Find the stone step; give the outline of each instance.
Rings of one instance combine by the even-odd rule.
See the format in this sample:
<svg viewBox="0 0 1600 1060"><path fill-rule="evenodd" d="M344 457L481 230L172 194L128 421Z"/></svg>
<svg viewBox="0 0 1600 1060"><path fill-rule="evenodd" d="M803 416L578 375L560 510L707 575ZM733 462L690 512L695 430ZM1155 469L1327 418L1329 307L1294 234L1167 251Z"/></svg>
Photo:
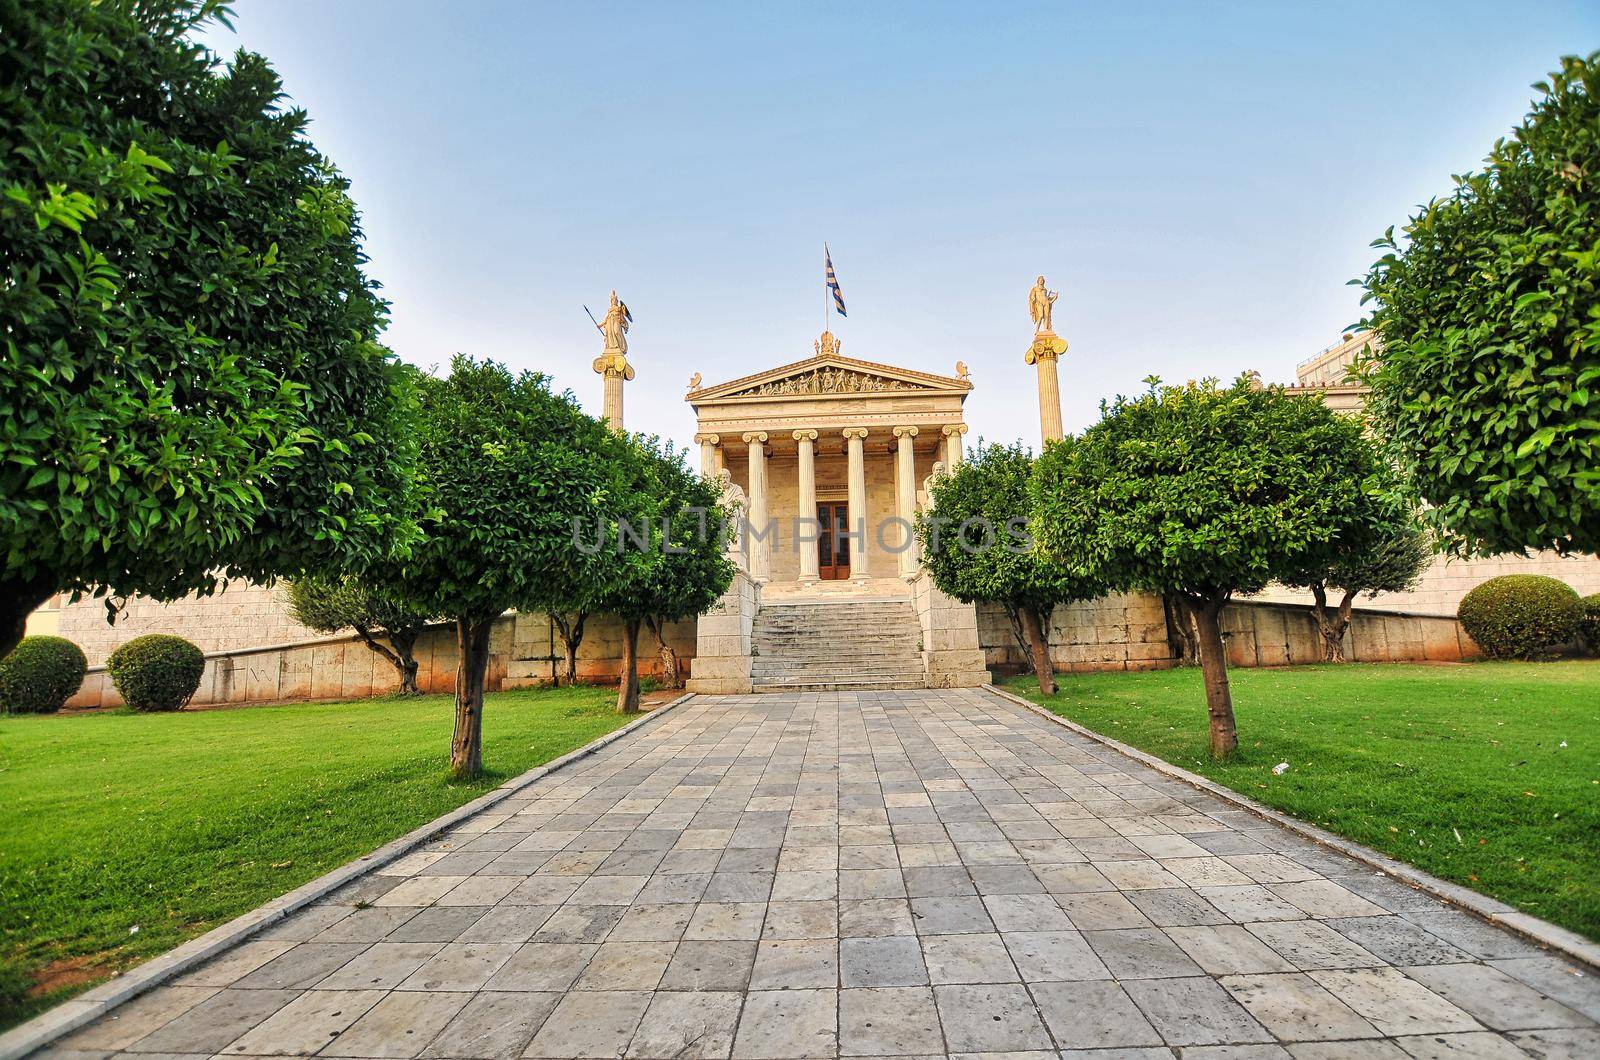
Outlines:
<svg viewBox="0 0 1600 1060"><path fill-rule="evenodd" d="M910 664L864 668L817 665L764 667L756 666L752 668L752 676L781 678L845 676L857 678L913 676L923 674L924 668L920 662Z"/></svg>
<svg viewBox="0 0 1600 1060"><path fill-rule="evenodd" d="M756 616L753 632L752 684L760 691L805 691L925 688L926 676L920 648L921 633L914 609L908 600L893 600L813 601L763 604Z"/></svg>
<svg viewBox="0 0 1600 1060"><path fill-rule="evenodd" d="M905 689L920 689L926 687L926 679L920 675L912 678L882 679L878 678L859 680L838 677L811 681L774 681L767 679L753 679L752 686L757 693L888 690Z"/></svg>

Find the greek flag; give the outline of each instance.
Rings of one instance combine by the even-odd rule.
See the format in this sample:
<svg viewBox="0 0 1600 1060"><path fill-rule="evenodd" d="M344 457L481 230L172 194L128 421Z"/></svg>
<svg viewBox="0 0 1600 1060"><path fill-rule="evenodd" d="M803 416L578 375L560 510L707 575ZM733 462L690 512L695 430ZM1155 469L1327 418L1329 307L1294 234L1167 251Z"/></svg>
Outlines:
<svg viewBox="0 0 1600 1060"><path fill-rule="evenodd" d="M826 286L830 289L835 307L841 317L847 317L846 308L831 259L831 254L825 242L825 276Z"/></svg>

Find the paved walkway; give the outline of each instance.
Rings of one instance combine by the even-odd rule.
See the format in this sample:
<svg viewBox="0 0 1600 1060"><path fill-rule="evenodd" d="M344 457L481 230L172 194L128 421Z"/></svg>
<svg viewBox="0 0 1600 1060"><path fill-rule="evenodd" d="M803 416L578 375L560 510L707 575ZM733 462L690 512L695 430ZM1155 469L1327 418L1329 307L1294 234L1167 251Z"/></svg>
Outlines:
<svg viewBox="0 0 1600 1060"><path fill-rule="evenodd" d="M62 1042L55 1054L319 1055L337 1057L788 1057L1004 1055L1011 1058L1383 1058L1600 1057L1600 983L1535 947L978 690L701 698L572 768L558 772L450 834Z"/></svg>

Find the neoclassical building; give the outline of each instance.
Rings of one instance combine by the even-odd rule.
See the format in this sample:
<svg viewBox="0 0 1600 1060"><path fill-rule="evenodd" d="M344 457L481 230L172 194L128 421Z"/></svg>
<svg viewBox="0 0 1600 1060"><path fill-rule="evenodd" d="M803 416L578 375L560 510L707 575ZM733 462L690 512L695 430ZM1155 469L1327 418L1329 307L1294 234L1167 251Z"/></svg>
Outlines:
<svg viewBox="0 0 1600 1060"><path fill-rule="evenodd" d="M751 534L749 575L771 595L802 596L809 590L841 597L858 591L903 591L903 580L917 572L917 556L906 537L926 481L937 466L952 468L962 460L963 403L972 385L963 377L938 375L845 357L830 332L815 342L815 356L720 384L692 389L686 399L696 411L702 472L712 476L725 469L746 500L749 520L757 528L771 523L772 532ZM825 582L848 582L849 588L824 586Z"/></svg>
<svg viewBox="0 0 1600 1060"><path fill-rule="evenodd" d="M707 475L720 475L749 523L736 557L741 569L733 588L699 627L693 687L705 691L748 691L753 687L882 687L980 684L986 679L974 608L942 597L921 571L912 527L930 476L960 463L964 433L963 404L972 387L961 364L952 377L846 357L832 333L822 333L811 357L715 385L692 385L686 399L696 411L701 467Z"/></svg>

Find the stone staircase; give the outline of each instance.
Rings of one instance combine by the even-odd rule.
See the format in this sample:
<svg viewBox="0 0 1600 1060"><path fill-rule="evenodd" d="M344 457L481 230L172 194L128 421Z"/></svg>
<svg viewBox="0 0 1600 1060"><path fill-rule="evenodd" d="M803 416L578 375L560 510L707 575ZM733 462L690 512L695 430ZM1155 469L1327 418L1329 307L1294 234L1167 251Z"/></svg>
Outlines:
<svg viewBox="0 0 1600 1060"><path fill-rule="evenodd" d="M921 632L913 605L903 598L763 603L754 620L752 682L756 692L811 691L843 691L926 688L926 671L920 647Z"/></svg>

